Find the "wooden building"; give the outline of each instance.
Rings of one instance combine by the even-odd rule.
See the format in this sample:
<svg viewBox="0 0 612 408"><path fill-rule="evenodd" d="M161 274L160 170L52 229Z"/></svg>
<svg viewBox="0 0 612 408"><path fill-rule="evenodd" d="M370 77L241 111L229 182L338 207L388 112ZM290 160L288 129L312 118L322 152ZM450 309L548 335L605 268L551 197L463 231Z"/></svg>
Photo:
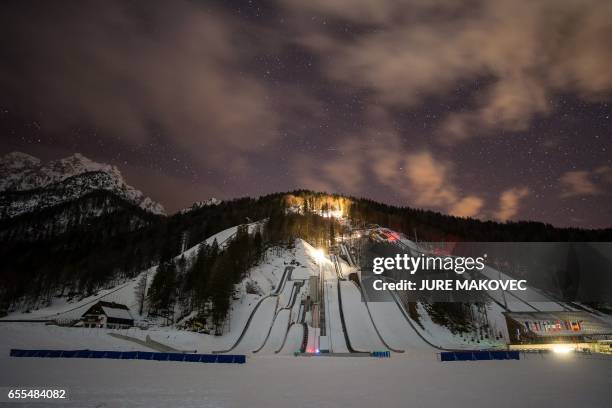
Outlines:
<svg viewBox="0 0 612 408"><path fill-rule="evenodd" d="M83 327L94 327L116 329L128 328L134 326L134 320L130 313L129 308L125 305L113 302L99 301L88 309L82 316Z"/></svg>

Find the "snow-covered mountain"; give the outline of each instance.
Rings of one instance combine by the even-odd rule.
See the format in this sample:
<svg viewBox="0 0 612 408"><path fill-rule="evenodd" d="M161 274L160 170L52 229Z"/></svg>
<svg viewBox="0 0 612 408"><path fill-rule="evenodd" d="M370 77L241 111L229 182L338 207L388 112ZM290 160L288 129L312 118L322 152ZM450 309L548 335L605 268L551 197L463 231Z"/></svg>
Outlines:
<svg viewBox="0 0 612 408"><path fill-rule="evenodd" d="M211 198L204 201L198 201L193 203L191 207L184 208L179 211L180 214L185 214L190 212L204 207L211 206L219 205L222 201L214 197Z"/></svg>
<svg viewBox="0 0 612 408"><path fill-rule="evenodd" d="M117 167L107 164L95 162L78 153L66 158L45 163L29 154L14 152L6 155L0 159L0 219L6 219L30 212L50 207L80 198L92 192L102 190L110 192L123 199L149 212L156 214L165 214L163 206L147 197L141 192L126 183Z"/></svg>

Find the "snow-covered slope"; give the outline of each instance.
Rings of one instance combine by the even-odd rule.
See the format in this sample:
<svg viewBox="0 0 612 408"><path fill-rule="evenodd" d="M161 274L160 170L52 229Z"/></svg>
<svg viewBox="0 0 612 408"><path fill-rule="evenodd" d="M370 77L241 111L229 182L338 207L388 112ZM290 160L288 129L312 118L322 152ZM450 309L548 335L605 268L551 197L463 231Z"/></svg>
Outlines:
<svg viewBox="0 0 612 408"><path fill-rule="evenodd" d="M291 286L294 282L307 280L309 276L316 273L317 269L313 256L314 249L303 241L297 240L294 248L270 252L266 257L266 261L251 269L247 278L236 286L238 297L232 301L227 322L227 328L222 336L179 330L174 327L160 327L154 324L146 330L131 329L123 334L143 340L148 336L157 341L182 350L197 350L203 352L209 352L226 348L234 344L259 300L275 291L282 280L284 273L288 266L292 267L291 281L287 280L285 287L278 297L278 309L287 305L291 297ZM54 298L51 305L37 310L11 312L5 319L11 320L16 319L34 320L39 319L56 319L61 322L77 319L91 306L101 300L125 304L138 322L147 317L138 315L138 304L134 289L145 274L150 285L157 271L157 266L144 271L136 277L111 288L101 290L95 295L75 301L68 301L64 298ZM262 344L269 330L276 311L276 299L269 305L262 306L239 351L249 353ZM222 249L235 234L239 227L232 227L210 237L202 242L210 245L216 240ZM271 354L280 346L285 335L285 330L279 329L271 332L268 346L263 354ZM188 264L195 259L199 244L180 253L176 259L183 257ZM292 319L296 320L300 302L307 292L307 283L296 296L296 305L292 311ZM289 353L296 352L300 345L290 339L284 349ZM76 336L89 330L80 328L62 328L58 331L72 331ZM259 294L247 293L247 282L252 283L260 290ZM45 339L37 339L33 345L40 347L50 345ZM256 222L248 225L251 232L261 225ZM278 319L280 324L286 316L282 316ZM100 335L106 336L105 331L101 330ZM284 319L285 327L288 322ZM84 344L89 340L83 339ZM14 348L19 345L11 344Z"/></svg>
<svg viewBox="0 0 612 408"><path fill-rule="evenodd" d="M137 314L138 304L135 297L135 289L138 283L145 274L148 278L148 282L151 282L157 271L157 265L143 271L137 276L118 285L100 290L97 294L74 301L69 301L65 298L61 297L53 298L52 304L40 309L32 310L26 313L22 310L17 310L9 314L8 319L77 319L92 305L101 300L124 304L128 306L133 316L141 317ZM233 237L236 232L238 227L231 227L212 236L201 243L210 245L216 240L219 246L223 249L229 239ZM183 256L188 263L192 262L197 254L200 245L198 244L177 255L176 260ZM248 226L250 230L255 229L258 223L253 223Z"/></svg>
<svg viewBox="0 0 612 408"><path fill-rule="evenodd" d="M95 162L78 153L66 158L45 163L34 157L20 152L12 152L0 158L0 219L12 217L33 211L53 206L76 199L94 191L103 190L108 191L149 212L157 214L165 214L164 210L161 204L155 202L141 192L126 183L117 167L107 164Z"/></svg>
<svg viewBox="0 0 612 408"><path fill-rule="evenodd" d="M148 319L149 330L129 329L128 336L142 340L147 337L180 350L212 351L263 355L290 354L300 349L304 331L302 323L307 325L309 351L313 351L322 344L315 341L318 330L309 313L301 313L301 305L310 292L309 277L321 274L325 280L325 289L322 300L325 308L326 340L325 348L335 353L349 352L347 337L356 351L399 350L411 355L426 354L431 355L437 351L433 346L451 349L495 348L503 345L503 341L477 339L475 333L455 333L432 318L427 307L419 303L416 307L417 318L411 317L391 296L388 302L363 302L359 288L351 281L338 279L332 256L324 255L304 241L297 239L294 247L269 249L262 263L252 268L243 281L235 285L229 313L220 337L208 331L197 333L179 329L191 316L176 315L176 325L166 327L164 321L139 315L135 288L145 275L150 285L157 271L157 267L142 271L140 275L119 285L99 291L96 295L70 303L63 298L55 298L50 306L28 312L13 312L5 319L56 319L60 321L77 319L92 305L101 300L125 304L139 323ZM494 302L486 311L489 322L497 334L504 326L502 311ZM236 233L239 227L231 227L214 235L201 242L209 245L216 241L222 249ZM183 259L189 266L196 258L200 245L183 250L175 259ZM338 259L340 275L345 277L357 269ZM262 225L257 222L247 225L251 234ZM84 329L72 328L76 334ZM342 323L341 308L344 318Z"/></svg>

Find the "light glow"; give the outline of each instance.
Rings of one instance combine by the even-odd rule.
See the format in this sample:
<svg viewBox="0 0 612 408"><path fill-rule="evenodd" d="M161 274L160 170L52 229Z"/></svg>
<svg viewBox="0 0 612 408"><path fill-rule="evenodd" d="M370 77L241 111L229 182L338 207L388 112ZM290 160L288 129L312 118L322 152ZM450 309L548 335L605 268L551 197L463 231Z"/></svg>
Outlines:
<svg viewBox="0 0 612 408"><path fill-rule="evenodd" d="M320 263L325 260L325 252L322 250L324 249L315 249L317 250L313 251L313 256L316 262L319 263Z"/></svg>
<svg viewBox="0 0 612 408"><path fill-rule="evenodd" d="M342 210L330 210L328 211L321 211L321 216L325 218L334 218L338 219L342 218L343 214Z"/></svg>
<svg viewBox="0 0 612 408"><path fill-rule="evenodd" d="M558 344L560 345L555 345L552 347L552 351L559 354L567 354L573 351L574 349L571 345L565 344Z"/></svg>

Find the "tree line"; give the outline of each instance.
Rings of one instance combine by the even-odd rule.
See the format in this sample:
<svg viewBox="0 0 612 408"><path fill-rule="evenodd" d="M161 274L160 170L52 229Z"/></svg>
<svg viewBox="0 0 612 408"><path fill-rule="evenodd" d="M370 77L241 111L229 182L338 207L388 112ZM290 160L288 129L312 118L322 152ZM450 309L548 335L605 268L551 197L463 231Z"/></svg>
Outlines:
<svg viewBox="0 0 612 408"><path fill-rule="evenodd" d="M366 199L302 190L273 194L257 198L240 198L166 217L152 215L108 192L96 192L71 202L4 221L0 225L0 309L5 311L18 303L41 307L49 303L53 296L84 297L94 294L98 290L135 277L142 271L177 257L184 249L192 247L224 229L258 220L268 220L261 239L268 245L291 242L298 236L317 246L329 246L334 236L343 232L341 227L329 214L349 216L355 224L380 224L413 236L417 232L419 240L438 241L452 239L479 241L612 241L612 229L590 230L574 228L557 228L540 222L519 222L501 223L454 217L427 210L390 206ZM82 217L83 209L97 205L112 205L112 211L103 211L95 217ZM192 297L186 290L176 295L177 301L200 302L205 296ZM67 228L57 226L56 220L69 214L71 221Z"/></svg>
<svg viewBox="0 0 612 408"><path fill-rule="evenodd" d="M249 234L248 226L240 226L232 239L220 247L216 240L210 245L203 243L199 245L197 253L193 260L187 261L184 256L163 260L159 266L147 293L148 315L161 317L169 324L179 322L187 316L193 316L185 324L192 328L214 328L216 333L220 334L227 317L236 285L245 279L252 267L265 260L268 249L275 247L292 247L297 238L301 238L313 245L328 246L333 240L340 228L336 221L311 213L301 214L289 213L282 208L271 213L262 227Z"/></svg>

